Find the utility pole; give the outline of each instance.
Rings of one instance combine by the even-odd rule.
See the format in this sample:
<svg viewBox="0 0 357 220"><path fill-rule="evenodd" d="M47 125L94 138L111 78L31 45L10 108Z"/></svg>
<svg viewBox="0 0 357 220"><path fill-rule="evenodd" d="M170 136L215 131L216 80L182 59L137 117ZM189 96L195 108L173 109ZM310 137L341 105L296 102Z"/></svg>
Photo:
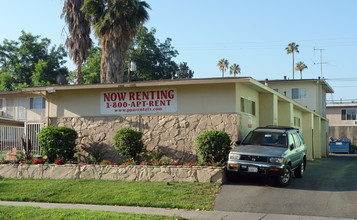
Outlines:
<svg viewBox="0 0 357 220"><path fill-rule="evenodd" d="M328 64L326 62L322 62L322 51L326 49L320 49L314 48L314 51L319 50L320 52L320 63L314 63L314 65L319 64L320 64L321 75L321 79L323 74L321 73L323 72L322 69L322 64Z"/></svg>

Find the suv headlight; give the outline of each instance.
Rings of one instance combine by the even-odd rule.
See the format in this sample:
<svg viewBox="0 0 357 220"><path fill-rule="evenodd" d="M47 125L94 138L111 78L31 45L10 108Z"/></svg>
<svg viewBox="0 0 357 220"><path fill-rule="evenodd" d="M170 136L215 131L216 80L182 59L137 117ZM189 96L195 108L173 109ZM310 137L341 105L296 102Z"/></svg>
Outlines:
<svg viewBox="0 0 357 220"><path fill-rule="evenodd" d="M235 154L231 153L230 155L229 153L229 159L234 160L239 160L240 159L240 155L239 154Z"/></svg>
<svg viewBox="0 0 357 220"><path fill-rule="evenodd" d="M284 158L276 157L272 157L274 158L269 158L269 162L272 163L277 163L282 164L284 162Z"/></svg>

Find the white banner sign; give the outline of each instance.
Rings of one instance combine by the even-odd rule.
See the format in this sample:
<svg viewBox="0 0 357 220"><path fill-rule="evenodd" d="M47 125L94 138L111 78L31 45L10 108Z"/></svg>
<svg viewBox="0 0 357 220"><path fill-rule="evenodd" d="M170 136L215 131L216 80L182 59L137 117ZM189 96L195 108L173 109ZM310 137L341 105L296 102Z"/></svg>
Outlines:
<svg viewBox="0 0 357 220"><path fill-rule="evenodd" d="M177 92L176 88L170 89L163 89L159 89L137 90L129 90L109 91L101 93L101 114L107 115L126 114L143 114L162 113L166 113L177 112Z"/></svg>

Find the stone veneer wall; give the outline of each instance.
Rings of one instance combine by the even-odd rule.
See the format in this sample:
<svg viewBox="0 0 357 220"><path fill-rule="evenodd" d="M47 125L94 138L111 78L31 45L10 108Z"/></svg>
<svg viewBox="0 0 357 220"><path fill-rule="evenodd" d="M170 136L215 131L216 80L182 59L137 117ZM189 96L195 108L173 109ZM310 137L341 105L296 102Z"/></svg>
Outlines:
<svg viewBox="0 0 357 220"><path fill-rule="evenodd" d="M191 115L146 115L124 116L108 116L86 117L63 117L50 119L50 124L54 126L65 126L74 128L79 133L78 146L83 156L88 156L87 152L91 152L91 148L98 148L106 151L105 158L114 161L121 159L119 155L114 149L113 144L113 138L117 131L125 127L130 127L143 132L143 138L147 151L160 151L172 159L187 162L193 162L197 161L197 157L195 147L195 140L197 136L208 130L222 130L227 132L233 143L238 139L237 122L237 114L193 114Z"/></svg>
<svg viewBox="0 0 357 220"><path fill-rule="evenodd" d="M224 168L220 167L189 167L167 166L162 166L158 167L152 166L135 166L89 165L41 165L27 165L29 164L11 165L7 164L5 165L0 165L0 177L5 178L12 178L55 179L96 179L109 180L132 181L170 182L210 182L221 183L225 180L224 173Z"/></svg>

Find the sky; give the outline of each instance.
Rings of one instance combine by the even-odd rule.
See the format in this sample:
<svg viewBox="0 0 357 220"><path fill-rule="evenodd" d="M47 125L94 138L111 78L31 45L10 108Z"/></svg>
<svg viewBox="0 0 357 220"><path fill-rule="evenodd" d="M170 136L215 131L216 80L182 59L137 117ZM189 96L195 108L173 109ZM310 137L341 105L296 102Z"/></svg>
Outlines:
<svg viewBox="0 0 357 220"><path fill-rule="evenodd" d="M270 80L287 78L292 79L292 55L286 53L285 49L289 43L294 42L299 45L299 53L295 53L295 63L302 61L309 67L303 71L303 79L316 79L323 76L336 93L326 95L328 100L351 99L357 100L357 72L355 66L357 59L356 55L357 47L357 0L274 0L270 1L258 0L145 0L152 7L149 11L149 19L145 26L156 29L156 38L163 42L168 37L172 39L171 45L180 53L174 60L178 63L185 61L194 73L194 78L204 78L221 77L222 75L217 65L218 61L224 58L228 60L230 64L238 64L242 70L240 76L248 76L258 80L263 80L267 78ZM1 2L2 13L0 13L0 45L4 39L17 40L23 31L51 39L51 46L64 44L67 36L65 21L60 18L64 0L15 0ZM76 70L73 62L68 58L67 66L71 70ZM295 79L300 79L300 73L295 70ZM230 76L228 71L224 76Z"/></svg>

